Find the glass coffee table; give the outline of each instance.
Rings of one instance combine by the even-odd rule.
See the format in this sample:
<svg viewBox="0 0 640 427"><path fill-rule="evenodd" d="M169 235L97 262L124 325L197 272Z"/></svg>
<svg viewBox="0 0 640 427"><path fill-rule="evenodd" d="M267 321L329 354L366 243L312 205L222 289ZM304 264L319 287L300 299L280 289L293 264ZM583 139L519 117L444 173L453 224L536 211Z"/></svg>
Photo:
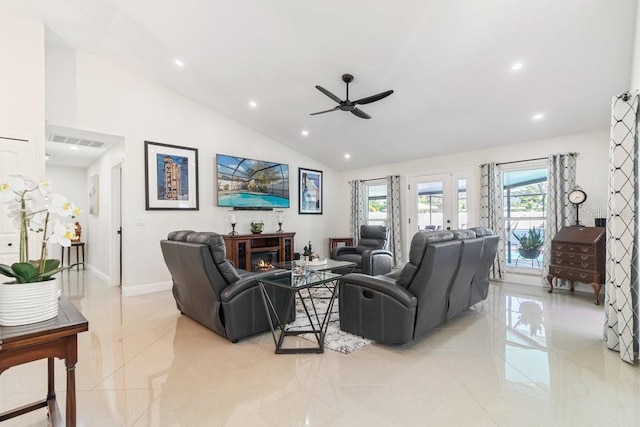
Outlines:
<svg viewBox="0 0 640 427"><path fill-rule="evenodd" d="M326 264L304 266L304 269L294 262L278 263L274 266L288 270L278 270L269 275L261 276L259 283L272 334L274 341L276 354L315 353L324 353L324 340L329 322L330 315L337 295L337 282L341 275L328 271L337 268L354 268L355 264L350 262L327 260ZM291 296L283 319L278 316L268 293L265 288L265 284L284 288L290 291ZM305 329L293 329L287 328L297 299L300 303L309 321L310 327ZM284 347L284 341L286 336L296 336L309 333L314 335L317 346L311 347ZM325 288L330 295L326 311L319 310L315 300L315 294L312 289ZM275 333L278 328L280 333Z"/></svg>

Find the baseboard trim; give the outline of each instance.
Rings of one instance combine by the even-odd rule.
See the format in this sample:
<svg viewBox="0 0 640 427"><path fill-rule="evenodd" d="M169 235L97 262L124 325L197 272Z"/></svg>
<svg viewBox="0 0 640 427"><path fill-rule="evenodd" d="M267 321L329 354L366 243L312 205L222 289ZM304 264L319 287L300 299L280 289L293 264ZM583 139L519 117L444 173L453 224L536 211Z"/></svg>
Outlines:
<svg viewBox="0 0 640 427"><path fill-rule="evenodd" d="M85 265L85 268L90 271L93 275L97 276L98 278L106 283L110 286L113 286L109 276L101 271L90 265Z"/></svg>
<svg viewBox="0 0 640 427"><path fill-rule="evenodd" d="M163 291L170 290L172 287L172 281L167 281L163 282L159 282L141 285L127 287L125 286L122 287L122 296L126 297L130 296L134 296Z"/></svg>

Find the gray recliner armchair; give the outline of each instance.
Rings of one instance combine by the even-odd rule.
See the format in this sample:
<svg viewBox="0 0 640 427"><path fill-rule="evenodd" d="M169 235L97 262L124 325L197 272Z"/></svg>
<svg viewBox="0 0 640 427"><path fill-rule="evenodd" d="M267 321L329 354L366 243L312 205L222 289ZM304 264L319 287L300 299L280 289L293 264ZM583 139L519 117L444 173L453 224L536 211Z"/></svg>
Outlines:
<svg viewBox="0 0 640 427"><path fill-rule="evenodd" d="M385 226L362 225L360 229L360 238L356 246L345 246L333 248L331 252L331 259L342 261L348 261L357 264L353 271L369 275L382 275L391 272L394 264L393 254L389 251L384 249L386 246L388 235L388 230Z"/></svg>
<svg viewBox="0 0 640 427"><path fill-rule="evenodd" d="M187 230L170 232L166 240L161 240L161 247L165 262L171 274L173 282L173 294L179 311L213 331L234 342L238 340L270 329L269 323L258 281L261 275L270 273L239 272L230 261L226 259L226 247L221 235L211 232L196 232ZM264 285L279 316L283 317L291 296L288 290ZM291 319L295 318L295 312L291 312Z"/></svg>

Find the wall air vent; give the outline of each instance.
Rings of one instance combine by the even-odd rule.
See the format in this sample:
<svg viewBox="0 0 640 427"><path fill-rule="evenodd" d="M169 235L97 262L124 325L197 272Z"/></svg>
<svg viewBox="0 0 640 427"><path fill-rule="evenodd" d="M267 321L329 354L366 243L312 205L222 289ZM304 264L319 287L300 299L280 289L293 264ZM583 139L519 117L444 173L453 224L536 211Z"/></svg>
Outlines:
<svg viewBox="0 0 640 427"><path fill-rule="evenodd" d="M102 148L109 144L106 142L99 141L82 138L71 137L58 134L49 134L49 141L59 143L82 146L86 147L95 148Z"/></svg>

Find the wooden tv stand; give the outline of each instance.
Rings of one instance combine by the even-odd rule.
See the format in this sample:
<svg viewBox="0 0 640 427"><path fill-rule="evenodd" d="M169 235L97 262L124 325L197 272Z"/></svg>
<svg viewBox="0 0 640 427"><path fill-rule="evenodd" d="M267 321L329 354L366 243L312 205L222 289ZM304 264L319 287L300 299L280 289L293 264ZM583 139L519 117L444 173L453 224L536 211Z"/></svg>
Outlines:
<svg viewBox="0 0 640 427"><path fill-rule="evenodd" d="M234 262L237 268L243 269L249 271L253 271L252 259L254 255L269 253L275 255L275 259L279 262L292 261L294 258L294 238L295 232L284 232L280 233L272 233L223 235L226 247L227 258Z"/></svg>

